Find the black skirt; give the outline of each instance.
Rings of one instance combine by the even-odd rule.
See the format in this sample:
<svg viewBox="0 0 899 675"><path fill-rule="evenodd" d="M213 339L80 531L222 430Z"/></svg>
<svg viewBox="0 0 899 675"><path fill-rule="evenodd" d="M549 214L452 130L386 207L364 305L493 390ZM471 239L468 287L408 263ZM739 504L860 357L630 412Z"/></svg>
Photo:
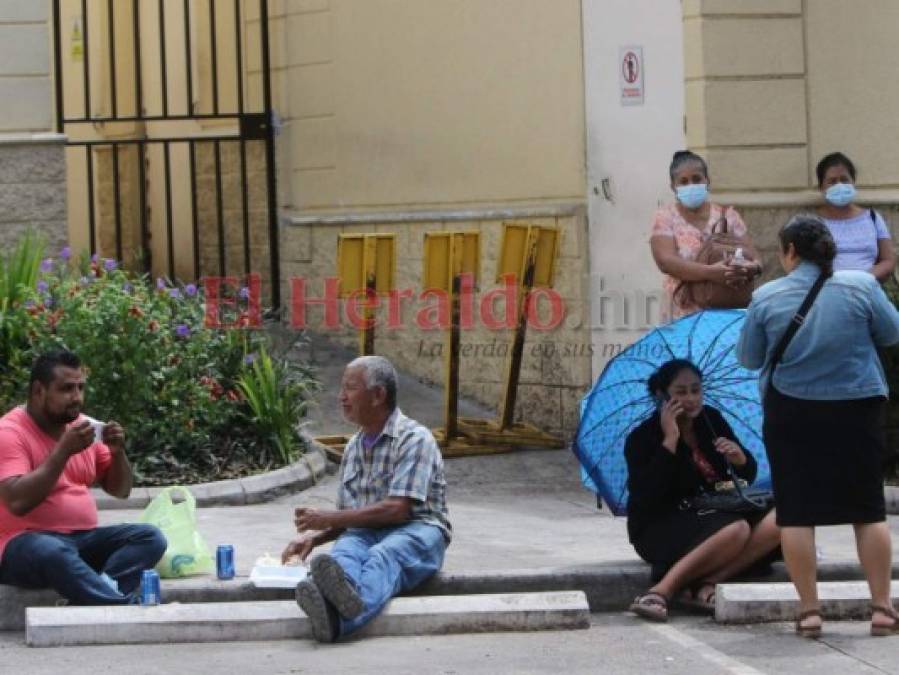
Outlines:
<svg viewBox="0 0 899 675"><path fill-rule="evenodd" d="M670 512L652 521L632 542L638 555L652 566L651 577L653 581L658 581L671 567L688 553L722 529L734 522L743 520L753 527L761 521L767 513L748 514L739 514L717 511L698 511L691 509L679 509ZM766 558L765 564L777 557L777 552Z"/></svg>
<svg viewBox="0 0 899 675"><path fill-rule="evenodd" d="M881 397L832 401L817 401L792 398L770 387L765 399L763 433L772 475L778 525L787 527L880 522L886 520L881 460L885 444L884 425L887 399Z"/></svg>

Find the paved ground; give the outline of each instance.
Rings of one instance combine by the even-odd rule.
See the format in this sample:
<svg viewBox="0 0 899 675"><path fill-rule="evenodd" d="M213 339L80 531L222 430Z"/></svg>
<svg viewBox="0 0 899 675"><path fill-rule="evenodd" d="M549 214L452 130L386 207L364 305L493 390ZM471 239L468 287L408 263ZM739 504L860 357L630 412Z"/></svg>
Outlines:
<svg viewBox="0 0 899 675"><path fill-rule="evenodd" d="M446 460L450 517L454 527L454 540L447 553L445 570L460 571L578 567L603 562L637 559L626 535L626 520L596 509L595 498L580 485L576 460L566 450L536 451ZM238 574L248 574L256 557L266 552L277 553L295 533L292 529L292 511L295 506L313 504L329 509L334 503L336 476L327 476L317 486L299 494L287 496L270 503L252 506L205 508L198 510L199 528L211 546L228 542L236 547ZM826 560L854 560L855 552L850 526L820 528L818 541ZM100 511L103 524L137 518L137 511ZM891 517L895 555L899 560L899 517Z"/></svg>
<svg viewBox="0 0 899 675"><path fill-rule="evenodd" d="M609 673L616 674L666 673L671 675L789 673L843 674L852 673L899 673L899 637L877 639L866 636L866 623L833 623L826 626L825 638L816 643L795 637L786 623L734 628L716 626L707 619L686 616L664 625L647 624L624 614L594 615L590 630L518 634L494 634L399 638L375 638L324 647L308 641L43 649L25 648L21 634L0 634L0 672L34 675L97 675L121 672L124 666L131 675L182 673L257 673L266 675L335 673L446 674Z"/></svg>

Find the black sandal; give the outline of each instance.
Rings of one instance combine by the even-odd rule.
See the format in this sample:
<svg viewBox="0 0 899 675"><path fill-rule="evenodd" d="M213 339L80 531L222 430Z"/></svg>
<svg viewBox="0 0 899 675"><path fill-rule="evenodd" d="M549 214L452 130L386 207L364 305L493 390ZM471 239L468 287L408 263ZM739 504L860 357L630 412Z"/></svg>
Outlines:
<svg viewBox="0 0 899 675"><path fill-rule="evenodd" d="M637 597L629 607L630 611L641 617L652 621L661 622L666 622L668 619L668 598L660 593L652 591L650 591Z"/></svg>
<svg viewBox="0 0 899 675"><path fill-rule="evenodd" d="M811 617L816 617L823 618L819 609L812 609L800 613L797 618L795 624L795 630L798 635L805 638L814 639L820 638L822 631L822 625L810 626L803 626L802 622Z"/></svg>

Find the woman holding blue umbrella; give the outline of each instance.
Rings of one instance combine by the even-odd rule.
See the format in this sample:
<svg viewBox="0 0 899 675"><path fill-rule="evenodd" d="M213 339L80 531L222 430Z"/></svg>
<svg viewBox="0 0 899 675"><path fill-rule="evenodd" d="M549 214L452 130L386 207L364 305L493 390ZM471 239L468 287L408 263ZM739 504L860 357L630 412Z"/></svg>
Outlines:
<svg viewBox="0 0 899 675"><path fill-rule="evenodd" d="M899 634L899 616L890 602L891 538L886 520L881 463L885 442L883 426L888 389L875 347L899 343L899 314L870 272L855 270L832 271L837 247L825 223L813 215L797 215L779 231L782 265L787 275L755 290L736 350L740 363L749 368L765 368L761 386L764 393L764 437L770 465L785 562L801 601L796 627L797 634L815 638L821 634L822 621L816 587L815 527L819 525L853 524L858 552L872 596L871 635Z"/></svg>
<svg viewBox="0 0 899 675"><path fill-rule="evenodd" d="M649 393L658 401L658 410L628 434L624 450L628 471L628 529L630 540L639 555L653 566L654 585L631 605L631 611L647 619L662 621L667 620L669 600L681 589L691 587L687 603L706 610L714 610L715 585L746 569L775 550L780 542L773 511L744 514L712 509L698 509L690 506L689 501L701 492L713 492L720 483L733 479L729 467L738 478L750 485L757 476L757 463L751 453L743 449L723 415L713 407L704 405L701 370L689 360L673 359L663 364L648 380Z"/></svg>

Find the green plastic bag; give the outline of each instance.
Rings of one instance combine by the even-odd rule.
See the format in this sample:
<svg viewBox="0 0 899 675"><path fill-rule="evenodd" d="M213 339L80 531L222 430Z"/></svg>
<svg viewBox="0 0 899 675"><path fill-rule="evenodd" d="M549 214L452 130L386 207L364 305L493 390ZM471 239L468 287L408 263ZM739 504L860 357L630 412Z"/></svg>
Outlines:
<svg viewBox="0 0 899 675"><path fill-rule="evenodd" d="M205 542L196 528L196 506L195 499L188 489L182 486L172 486L165 489L153 499L141 515L140 522L154 525L160 529L168 541L168 547L155 569L162 578L172 578L211 573L215 567L214 561ZM176 494L183 495L183 500L176 503L171 497Z"/></svg>

